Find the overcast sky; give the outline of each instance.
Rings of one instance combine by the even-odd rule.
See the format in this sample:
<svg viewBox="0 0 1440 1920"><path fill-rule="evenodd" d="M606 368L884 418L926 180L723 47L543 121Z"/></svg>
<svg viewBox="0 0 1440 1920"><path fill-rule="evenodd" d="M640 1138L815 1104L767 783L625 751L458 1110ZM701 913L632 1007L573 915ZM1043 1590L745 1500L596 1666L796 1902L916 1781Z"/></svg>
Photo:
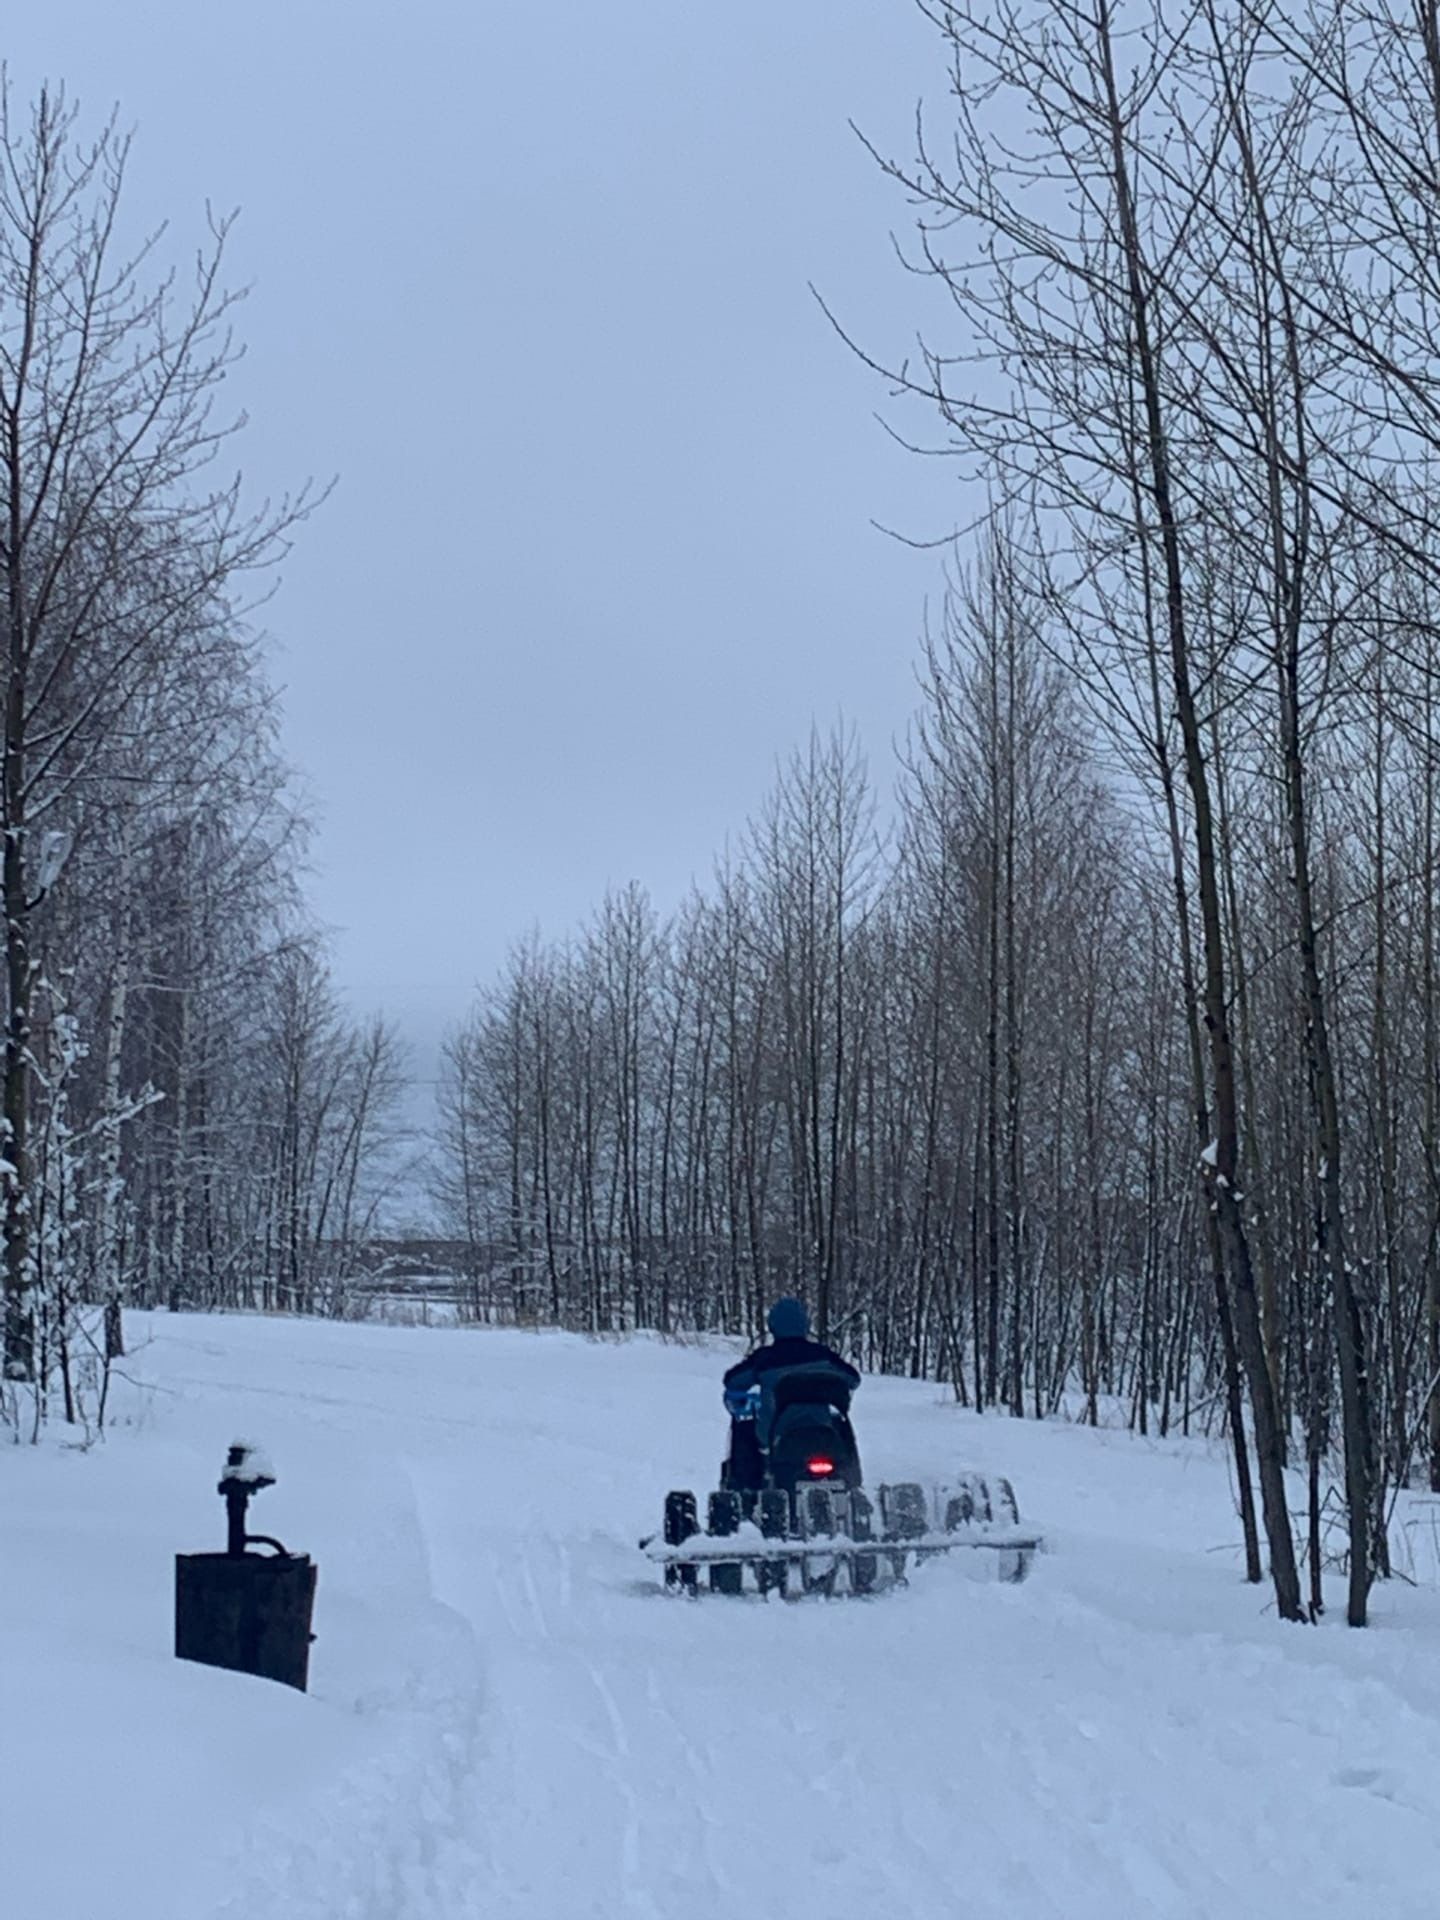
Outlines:
<svg viewBox="0 0 1440 1920"><path fill-rule="evenodd" d="M358 1008L391 1008L426 1054L530 925L558 935L582 921L610 885L635 877L668 909L763 796L777 758L841 711L857 724L882 775L913 703L915 638L940 565L883 537L873 519L933 537L959 516L950 468L900 453L874 422L885 393L829 331L807 288L811 279L876 349L902 351L919 315L919 290L894 263L888 234L907 217L846 126L852 116L882 143L907 151L916 96L943 92L939 47L908 0L509 0L505 3L166 0L53 0L6 20L5 50L17 91L60 78L96 117L116 101L136 133L130 212L196 237L206 199L241 210L233 276L255 286L243 313L246 473L268 488L338 474L335 495L301 537L270 610L289 756L303 769L319 818L311 898L335 936L336 977Z"/></svg>

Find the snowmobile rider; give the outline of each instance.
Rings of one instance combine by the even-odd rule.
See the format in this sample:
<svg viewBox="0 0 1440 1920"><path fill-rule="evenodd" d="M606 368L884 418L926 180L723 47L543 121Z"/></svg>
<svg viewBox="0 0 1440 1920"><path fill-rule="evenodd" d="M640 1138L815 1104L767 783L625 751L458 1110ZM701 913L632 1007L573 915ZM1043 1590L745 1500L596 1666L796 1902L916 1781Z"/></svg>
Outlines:
<svg viewBox="0 0 1440 1920"><path fill-rule="evenodd" d="M758 1488L764 1484L763 1450L768 1443L776 1387L786 1373L821 1368L831 1378L826 1398L846 1413L850 1395L860 1384L861 1374L829 1346L811 1339L808 1310L798 1298L784 1296L771 1307L766 1320L772 1340L726 1371L723 1377L725 1405L732 1418L730 1465L731 1485Z"/></svg>

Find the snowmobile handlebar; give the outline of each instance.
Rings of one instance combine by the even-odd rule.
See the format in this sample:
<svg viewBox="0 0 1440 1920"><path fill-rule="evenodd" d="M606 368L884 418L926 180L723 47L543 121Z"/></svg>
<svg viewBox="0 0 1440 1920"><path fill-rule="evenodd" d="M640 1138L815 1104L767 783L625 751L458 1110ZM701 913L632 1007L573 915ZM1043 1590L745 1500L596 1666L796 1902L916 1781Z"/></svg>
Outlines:
<svg viewBox="0 0 1440 1920"><path fill-rule="evenodd" d="M725 1407L732 1419L740 1421L754 1421L758 1414L762 1392L757 1385L743 1389L725 1389L723 1395Z"/></svg>

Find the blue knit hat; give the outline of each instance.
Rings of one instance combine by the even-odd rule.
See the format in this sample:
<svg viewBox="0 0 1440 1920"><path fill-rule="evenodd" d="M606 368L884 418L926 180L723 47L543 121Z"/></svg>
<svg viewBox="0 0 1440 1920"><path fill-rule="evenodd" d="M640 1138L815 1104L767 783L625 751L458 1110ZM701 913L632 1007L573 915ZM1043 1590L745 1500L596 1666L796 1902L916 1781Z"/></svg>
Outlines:
<svg viewBox="0 0 1440 1920"><path fill-rule="evenodd" d="M769 1311L767 1322L771 1335L775 1338L802 1338L808 1335L810 1328L809 1315L803 1303L795 1297L784 1297L777 1301Z"/></svg>

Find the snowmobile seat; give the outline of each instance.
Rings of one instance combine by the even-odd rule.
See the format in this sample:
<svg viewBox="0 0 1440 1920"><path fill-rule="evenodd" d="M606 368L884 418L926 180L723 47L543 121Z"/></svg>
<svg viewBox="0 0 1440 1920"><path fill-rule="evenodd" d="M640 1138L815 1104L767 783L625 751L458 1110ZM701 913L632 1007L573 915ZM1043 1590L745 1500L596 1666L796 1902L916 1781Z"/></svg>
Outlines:
<svg viewBox="0 0 1440 1920"><path fill-rule="evenodd" d="M780 1415L791 1407L802 1406L828 1408L843 1416L848 1414L852 1393L850 1382L844 1374L822 1361L777 1369L761 1377L759 1406L756 1421L761 1446L768 1449Z"/></svg>

